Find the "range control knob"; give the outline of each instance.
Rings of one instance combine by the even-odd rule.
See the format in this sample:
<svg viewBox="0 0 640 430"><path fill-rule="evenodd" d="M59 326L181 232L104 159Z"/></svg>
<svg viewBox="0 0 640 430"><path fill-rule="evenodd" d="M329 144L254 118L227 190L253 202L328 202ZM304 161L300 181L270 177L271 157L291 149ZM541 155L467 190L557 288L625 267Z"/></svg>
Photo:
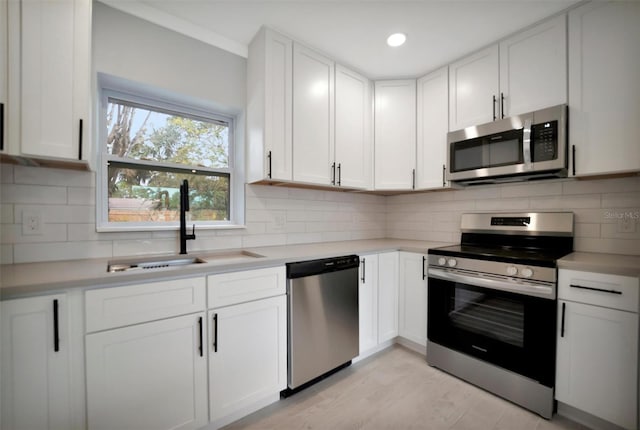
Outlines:
<svg viewBox="0 0 640 430"><path fill-rule="evenodd" d="M457 260L456 260L452 258L447 261L449 267L455 267L457 264Z"/></svg>
<svg viewBox="0 0 640 430"><path fill-rule="evenodd" d="M438 260L438 264L442 266L444 266L446 263L446 258L442 257L441 256Z"/></svg>
<svg viewBox="0 0 640 430"><path fill-rule="evenodd" d="M518 269L514 266L508 266L506 271L508 276L513 276L517 275L518 271Z"/></svg>
<svg viewBox="0 0 640 430"><path fill-rule="evenodd" d="M533 275L533 271L531 268L527 267L526 267L521 270L521 275L524 277L529 278Z"/></svg>

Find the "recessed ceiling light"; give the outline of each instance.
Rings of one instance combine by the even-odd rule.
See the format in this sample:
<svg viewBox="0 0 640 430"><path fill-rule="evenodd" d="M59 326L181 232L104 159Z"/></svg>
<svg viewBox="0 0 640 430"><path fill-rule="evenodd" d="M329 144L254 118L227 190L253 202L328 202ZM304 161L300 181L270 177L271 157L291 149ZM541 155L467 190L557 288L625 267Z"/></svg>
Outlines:
<svg viewBox="0 0 640 430"><path fill-rule="evenodd" d="M402 33L396 33L391 35L390 35L387 40L387 44L392 47L395 47L400 46L405 43L406 39L406 35Z"/></svg>

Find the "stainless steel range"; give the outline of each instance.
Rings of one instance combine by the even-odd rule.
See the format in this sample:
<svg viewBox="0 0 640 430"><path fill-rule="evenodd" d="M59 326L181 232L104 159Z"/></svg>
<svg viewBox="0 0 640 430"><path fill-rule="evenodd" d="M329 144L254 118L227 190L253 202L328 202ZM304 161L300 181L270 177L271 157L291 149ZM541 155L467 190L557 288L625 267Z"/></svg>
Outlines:
<svg viewBox="0 0 640 430"><path fill-rule="evenodd" d="M462 237L460 245L431 249L428 254L428 333L427 360L429 364L444 370L535 412L546 418L551 418L554 408L554 396L556 332L556 261L573 250L573 214L569 212L548 212L544 213L463 214L461 222Z"/></svg>

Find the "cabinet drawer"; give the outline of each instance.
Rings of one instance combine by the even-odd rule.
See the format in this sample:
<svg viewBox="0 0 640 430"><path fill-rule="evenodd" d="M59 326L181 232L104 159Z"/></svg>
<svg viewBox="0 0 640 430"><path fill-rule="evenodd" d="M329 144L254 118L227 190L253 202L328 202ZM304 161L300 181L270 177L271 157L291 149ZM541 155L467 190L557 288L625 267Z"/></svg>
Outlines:
<svg viewBox="0 0 640 430"><path fill-rule="evenodd" d="M633 312L638 312L640 287L639 278L607 274L559 269L559 283L558 298L578 302Z"/></svg>
<svg viewBox="0 0 640 430"><path fill-rule="evenodd" d="M208 276L208 308L215 308L283 294L286 294L286 271L284 266L277 267L230 273L226 273Z"/></svg>
<svg viewBox="0 0 640 430"><path fill-rule="evenodd" d="M91 332L155 320L180 315L202 311L205 309L205 277L201 277L163 281L86 291L85 299L87 332Z"/></svg>

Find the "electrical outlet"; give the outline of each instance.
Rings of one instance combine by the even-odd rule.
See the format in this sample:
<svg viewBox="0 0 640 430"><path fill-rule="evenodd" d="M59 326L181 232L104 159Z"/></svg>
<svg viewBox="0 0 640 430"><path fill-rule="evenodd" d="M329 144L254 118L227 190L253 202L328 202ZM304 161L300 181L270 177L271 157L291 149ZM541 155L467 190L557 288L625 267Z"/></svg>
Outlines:
<svg viewBox="0 0 640 430"><path fill-rule="evenodd" d="M274 222L275 220L275 226L278 228L284 228L286 220L286 218L285 214L277 214L275 217Z"/></svg>
<svg viewBox="0 0 640 430"><path fill-rule="evenodd" d="M23 235L43 235L43 227L42 214L35 212L30 212L24 211L22 214L22 231Z"/></svg>
<svg viewBox="0 0 640 430"><path fill-rule="evenodd" d="M636 219L635 219L631 217L626 217L618 219L617 226L617 232L620 233L635 233L636 229Z"/></svg>

